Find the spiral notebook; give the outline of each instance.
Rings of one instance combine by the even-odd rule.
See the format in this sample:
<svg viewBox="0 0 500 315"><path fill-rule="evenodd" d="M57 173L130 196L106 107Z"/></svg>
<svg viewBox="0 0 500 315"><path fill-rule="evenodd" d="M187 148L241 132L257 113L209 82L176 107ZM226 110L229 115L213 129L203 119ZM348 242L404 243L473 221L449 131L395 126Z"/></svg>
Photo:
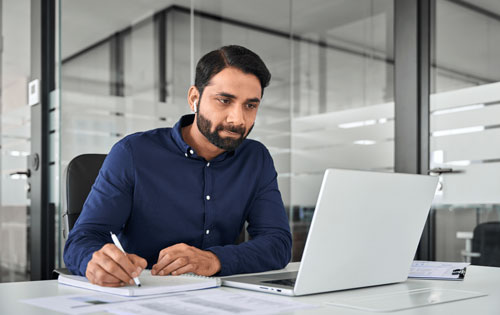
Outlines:
<svg viewBox="0 0 500 315"><path fill-rule="evenodd" d="M60 274L57 281L61 284L108 293L126 296L143 296L195 290L219 287L221 284L220 278L199 276L192 274L186 274L178 276L155 276L151 274L150 270L146 270L140 275L141 288L134 285L129 285L122 287L105 287L93 284L88 281L86 277L71 275Z"/></svg>

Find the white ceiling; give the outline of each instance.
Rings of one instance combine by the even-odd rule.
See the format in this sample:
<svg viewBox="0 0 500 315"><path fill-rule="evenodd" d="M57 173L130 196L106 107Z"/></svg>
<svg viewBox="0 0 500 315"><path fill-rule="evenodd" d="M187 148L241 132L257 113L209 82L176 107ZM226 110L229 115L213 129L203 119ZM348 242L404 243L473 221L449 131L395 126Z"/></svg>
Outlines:
<svg viewBox="0 0 500 315"><path fill-rule="evenodd" d="M295 34L358 48L362 50L370 49L392 52L392 28L384 26L393 24L390 13L387 18L382 12L391 12L394 0L355 1L351 0L272 0L192 0L195 9L243 22L248 23L283 32L288 32L291 26ZM451 3L453 1L438 1L437 57L439 63L451 69L496 81L500 80L500 21L486 18L482 15ZM177 5L189 8L191 1L185 0L61 0L61 45L62 57L65 58L103 39L152 15L156 12L172 5ZM4 41L2 58L3 86L18 75L27 76L29 72L29 10L30 0L3 0L2 18ZM466 0L470 3L500 15L500 0ZM486 37L476 36L477 32L490 33L492 40L486 42ZM484 60L489 60L488 66L484 66ZM370 20L366 18L370 16L376 16ZM390 52L387 57L392 57Z"/></svg>
<svg viewBox="0 0 500 315"><path fill-rule="evenodd" d="M477 7L484 9L487 11L495 13L495 14L500 16L500 1L496 0L461 0Z"/></svg>
<svg viewBox="0 0 500 315"><path fill-rule="evenodd" d="M363 51L374 50L391 59L393 55L393 27L393 14L384 14L393 10L393 0L354 1L350 0L311 0L305 1L275 0L271 1L265 0L122 0L62 0L62 55L63 59L118 31L130 26L164 8L174 5L189 8L192 2L196 10L286 33L292 29L294 34L318 40L325 40L331 43ZM437 1L436 56L438 64L457 73L470 74L473 79L480 78L491 81L500 81L500 52L500 38L496 42L495 33L500 34L500 20L486 19L484 15L455 4L451 1ZM500 0L466 0L471 4L500 15ZM476 35L489 32L492 39L489 43L486 38Z"/></svg>
<svg viewBox="0 0 500 315"><path fill-rule="evenodd" d="M189 1L175 0L89 0L83 1L79 0L61 0L61 54L63 59L76 53L123 29L135 24L145 18L152 16L155 12L160 10L173 4L189 4Z"/></svg>
<svg viewBox="0 0 500 315"><path fill-rule="evenodd" d="M293 1L290 9L290 0L251 0L194 0L193 4L195 9L218 16L243 22L282 32L289 33L291 25L295 34L302 35L314 34L316 36L325 36L328 30L339 30L339 37L349 35L349 41L366 41L366 34L359 32L341 34L341 27L363 20L372 15L378 14L392 10L392 0L363 1L341 0L321 0ZM109 36L118 31L130 26L164 8L174 5L190 8L190 1L184 0L94 0L62 0L62 55L63 59ZM378 49L385 50L385 43ZM292 14L290 20L290 10Z"/></svg>

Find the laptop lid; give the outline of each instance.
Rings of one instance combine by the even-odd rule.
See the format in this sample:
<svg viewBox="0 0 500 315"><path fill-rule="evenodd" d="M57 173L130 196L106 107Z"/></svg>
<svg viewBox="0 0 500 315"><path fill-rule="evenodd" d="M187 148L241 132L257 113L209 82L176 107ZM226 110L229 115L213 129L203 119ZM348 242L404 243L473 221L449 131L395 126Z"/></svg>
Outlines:
<svg viewBox="0 0 500 315"><path fill-rule="evenodd" d="M223 278L223 285L240 288L285 295L302 295L378 285L399 282L406 280L436 189L438 178L424 175L405 174L336 169L327 169L324 176L299 269L296 275L288 271L269 274L238 275ZM295 277L294 287L284 285L279 279L290 280Z"/></svg>
<svg viewBox="0 0 500 315"><path fill-rule="evenodd" d="M325 173L308 235L294 289L294 295L300 295L393 283L406 280L418 244L432 203L438 181L437 177L422 175L335 169L328 169Z"/></svg>

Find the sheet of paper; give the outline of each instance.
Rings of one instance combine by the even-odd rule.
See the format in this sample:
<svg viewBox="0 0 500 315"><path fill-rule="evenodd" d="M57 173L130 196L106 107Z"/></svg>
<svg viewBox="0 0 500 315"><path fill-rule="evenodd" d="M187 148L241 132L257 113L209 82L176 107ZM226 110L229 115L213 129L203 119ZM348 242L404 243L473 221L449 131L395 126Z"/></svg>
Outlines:
<svg viewBox="0 0 500 315"><path fill-rule="evenodd" d="M414 261L412 264L409 275L409 278L439 279L457 280L464 279L461 275L463 269L465 273L465 268L471 263L455 262L447 262L425 261Z"/></svg>
<svg viewBox="0 0 500 315"><path fill-rule="evenodd" d="M75 295L66 295L46 297L22 300L20 301L22 302L39 307L64 313L79 314L101 309L103 309L105 305L110 304L129 302L130 300L135 298L92 292L86 293Z"/></svg>
<svg viewBox="0 0 500 315"><path fill-rule="evenodd" d="M222 289L209 289L197 291L186 292L154 297L123 297L106 294L90 294L59 296L23 300L23 302L64 313L79 314L103 311L115 314L176 314L195 315L204 314L241 314L245 315L256 314L269 314L318 307L314 305L297 302L291 298L243 291L239 292L229 292Z"/></svg>

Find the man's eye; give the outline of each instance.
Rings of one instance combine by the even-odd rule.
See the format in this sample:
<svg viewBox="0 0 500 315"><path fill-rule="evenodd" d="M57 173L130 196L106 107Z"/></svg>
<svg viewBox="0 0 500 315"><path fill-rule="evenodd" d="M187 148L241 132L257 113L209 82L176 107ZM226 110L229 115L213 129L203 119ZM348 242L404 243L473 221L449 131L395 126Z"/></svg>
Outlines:
<svg viewBox="0 0 500 315"><path fill-rule="evenodd" d="M224 104L228 104L229 102L229 100L227 99L219 99L220 102Z"/></svg>
<svg viewBox="0 0 500 315"><path fill-rule="evenodd" d="M250 109L254 109L257 108L257 105L255 104L249 103L248 105L247 103L247 107Z"/></svg>

